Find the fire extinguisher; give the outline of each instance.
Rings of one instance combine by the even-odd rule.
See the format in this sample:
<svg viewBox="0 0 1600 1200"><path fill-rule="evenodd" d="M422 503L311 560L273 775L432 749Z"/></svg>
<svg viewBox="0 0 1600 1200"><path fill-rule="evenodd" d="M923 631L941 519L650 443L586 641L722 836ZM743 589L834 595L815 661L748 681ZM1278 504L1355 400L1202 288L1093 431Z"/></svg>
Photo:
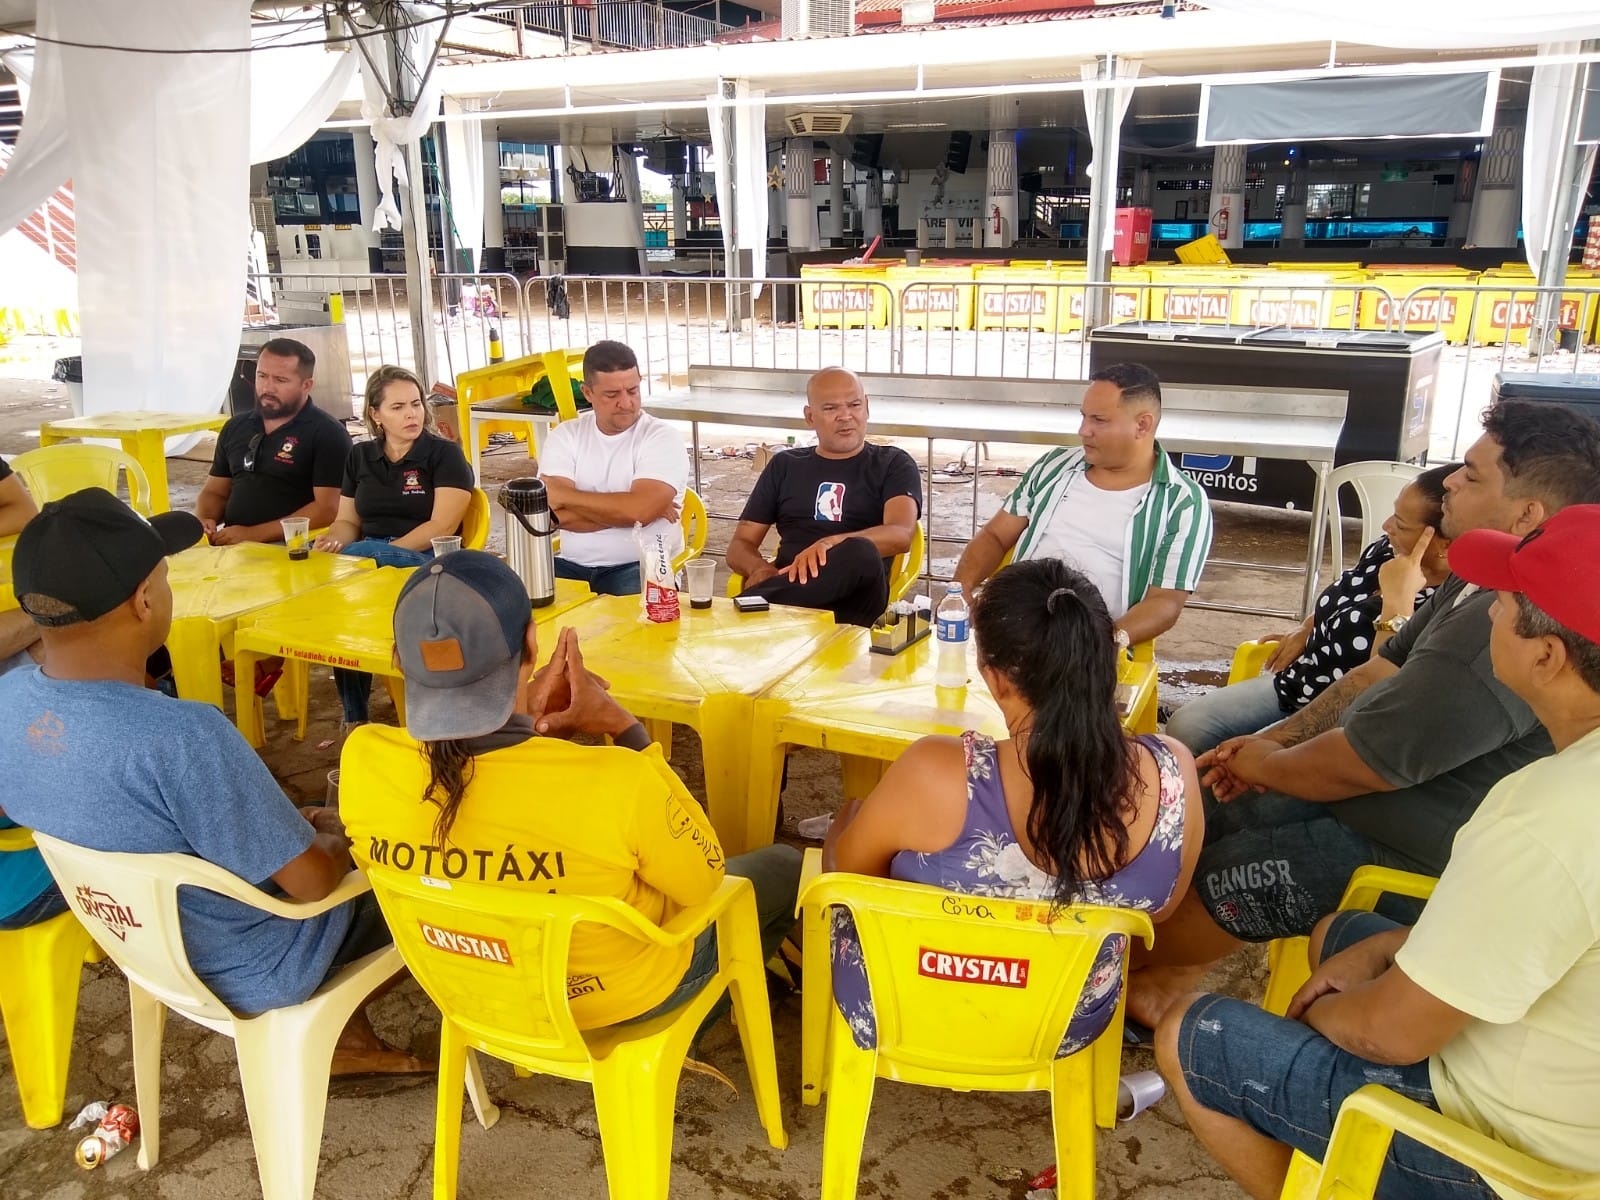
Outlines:
<svg viewBox="0 0 1600 1200"><path fill-rule="evenodd" d="M993 234L999 236L1002 232L1002 212L997 205L992 207L992 214Z"/></svg>

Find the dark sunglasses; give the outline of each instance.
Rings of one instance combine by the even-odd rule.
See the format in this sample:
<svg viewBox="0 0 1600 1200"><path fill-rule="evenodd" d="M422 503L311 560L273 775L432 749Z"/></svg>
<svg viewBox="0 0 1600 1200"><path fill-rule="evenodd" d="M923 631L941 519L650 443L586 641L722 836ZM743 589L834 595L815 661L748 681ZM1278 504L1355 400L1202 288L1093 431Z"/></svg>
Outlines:
<svg viewBox="0 0 1600 1200"><path fill-rule="evenodd" d="M252 436L248 443L243 459L243 468L247 471L256 471L257 457L258 450L265 435L264 432L258 432Z"/></svg>

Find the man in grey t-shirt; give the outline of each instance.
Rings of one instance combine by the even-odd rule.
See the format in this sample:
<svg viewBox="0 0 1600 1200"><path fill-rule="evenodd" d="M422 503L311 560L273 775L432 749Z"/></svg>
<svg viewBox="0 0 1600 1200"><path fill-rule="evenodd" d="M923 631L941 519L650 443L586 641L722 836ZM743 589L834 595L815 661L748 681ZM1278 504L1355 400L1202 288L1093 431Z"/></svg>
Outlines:
<svg viewBox="0 0 1600 1200"><path fill-rule="evenodd" d="M1497 780L1551 751L1550 740L1527 706L1493 677L1488 648L1492 597L1451 576L1370 661L1337 681L1306 708L1255 736L1231 739L1198 760L1202 780L1212 791L1205 840L1189 892L1151 953L1135 957L1128 1004L1130 1018L1154 1026L1174 1000L1190 992L1213 963L1243 943L1307 934L1319 918L1335 910L1352 873L1362 865L1377 864L1439 874L1455 834ZM1447 479L1442 530L1447 539L1479 527L1526 535L1567 504L1600 502L1600 425L1561 406L1508 401L1485 413L1485 433L1465 455L1465 465Z"/></svg>

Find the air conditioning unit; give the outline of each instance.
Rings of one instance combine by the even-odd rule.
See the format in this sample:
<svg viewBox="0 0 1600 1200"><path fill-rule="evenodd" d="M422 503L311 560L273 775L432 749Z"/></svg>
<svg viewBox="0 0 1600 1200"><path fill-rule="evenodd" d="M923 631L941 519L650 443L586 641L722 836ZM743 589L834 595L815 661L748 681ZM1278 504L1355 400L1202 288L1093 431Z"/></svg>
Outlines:
<svg viewBox="0 0 1600 1200"><path fill-rule="evenodd" d="M806 136L829 137L843 134L851 125L852 115L845 113L803 112L788 116L786 120L791 136Z"/></svg>
<svg viewBox="0 0 1600 1200"><path fill-rule="evenodd" d="M783 38L847 36L855 32L855 11L854 0L783 0L781 31Z"/></svg>

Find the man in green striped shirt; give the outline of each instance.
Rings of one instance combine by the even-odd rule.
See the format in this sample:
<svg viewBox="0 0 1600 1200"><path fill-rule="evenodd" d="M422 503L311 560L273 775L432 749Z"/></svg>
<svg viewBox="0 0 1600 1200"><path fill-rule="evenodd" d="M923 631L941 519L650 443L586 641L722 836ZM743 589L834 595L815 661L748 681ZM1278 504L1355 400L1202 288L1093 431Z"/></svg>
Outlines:
<svg viewBox="0 0 1600 1200"><path fill-rule="evenodd" d="M1149 641L1173 627L1199 578L1210 548L1213 521L1202 487L1173 466L1155 437L1161 411L1160 384L1153 371L1136 363L1111 364L1093 374L1082 403L1081 446L1052 450L1032 465L998 512L981 529L963 553L954 576L969 593L995 571L1013 548L1017 560L1059 556L1096 581L1120 633L1133 643Z"/></svg>

